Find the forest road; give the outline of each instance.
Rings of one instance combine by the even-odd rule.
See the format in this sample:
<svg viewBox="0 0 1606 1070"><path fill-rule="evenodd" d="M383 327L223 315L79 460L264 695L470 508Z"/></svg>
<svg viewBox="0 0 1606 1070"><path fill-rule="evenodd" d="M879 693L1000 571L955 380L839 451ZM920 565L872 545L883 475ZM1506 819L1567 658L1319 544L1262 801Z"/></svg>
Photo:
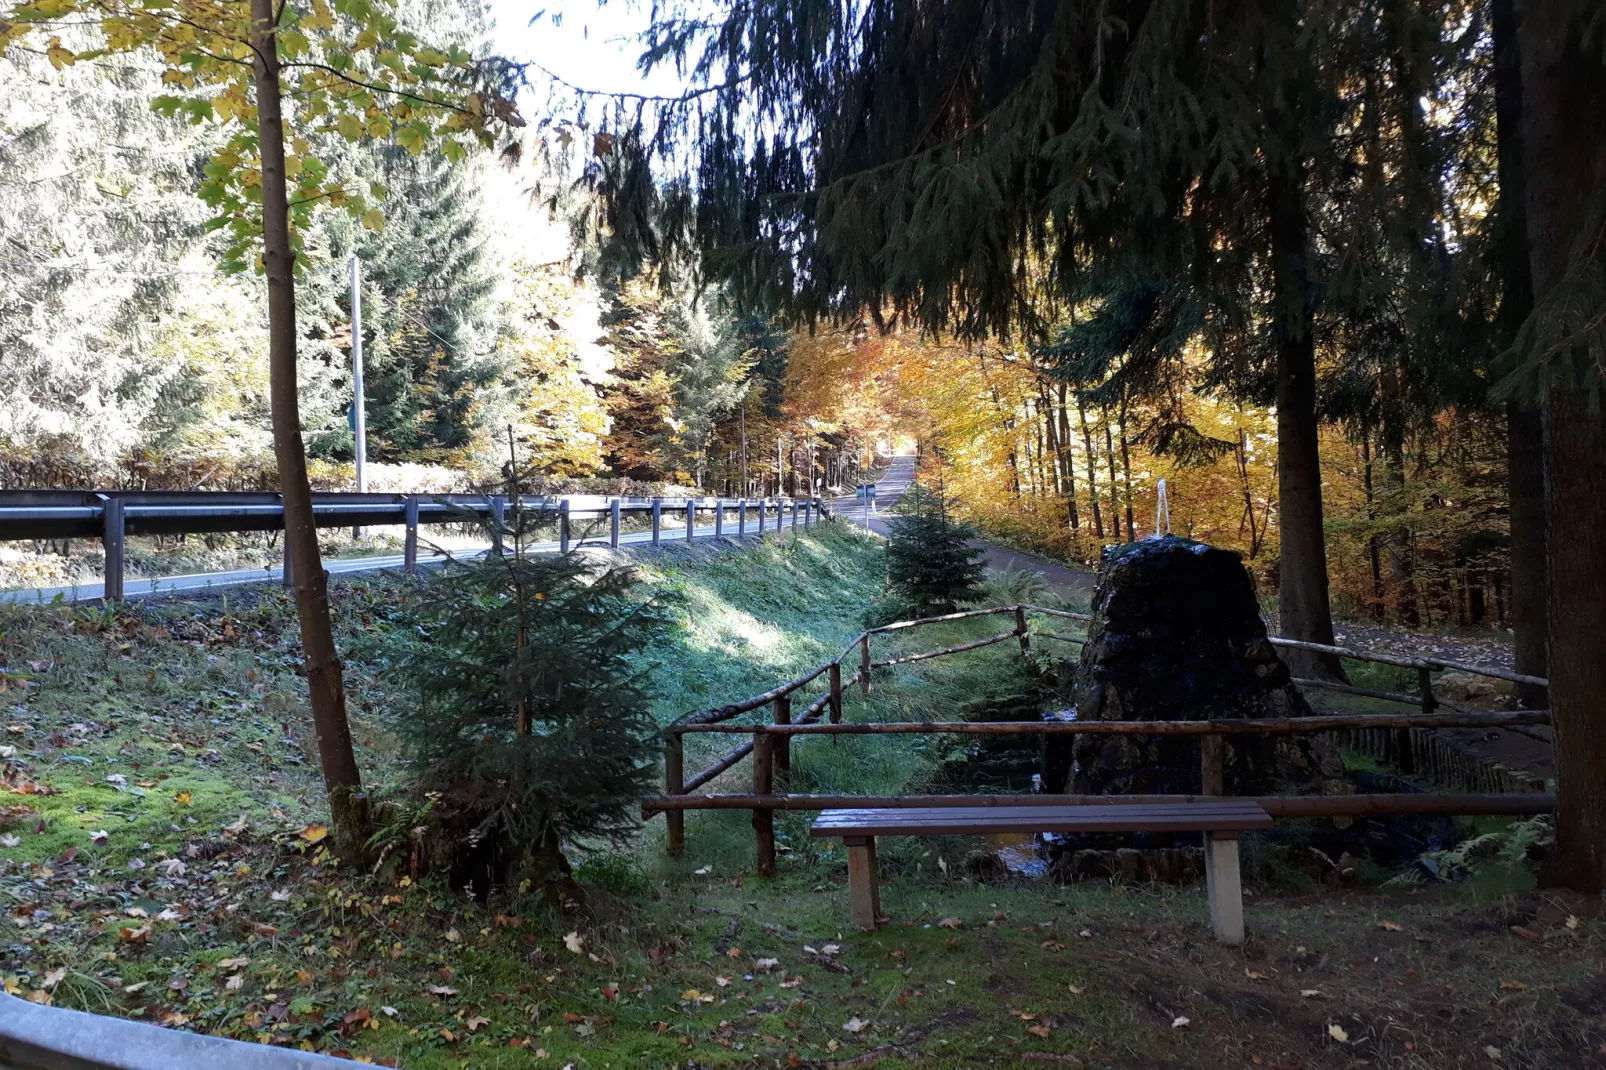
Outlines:
<svg viewBox="0 0 1606 1070"><path fill-rule="evenodd" d="M1095 588L1095 577L1091 572L1067 564L999 545L978 538L971 543L984 551L984 562L991 573L1002 572L1010 568L1040 573L1058 593L1079 602L1089 600ZM862 526L884 537L888 534L887 522L894 507L913 482L917 461L915 456L895 456L886 472L877 483L876 511L869 511L865 503L851 496L835 498L829 502L832 515Z"/></svg>

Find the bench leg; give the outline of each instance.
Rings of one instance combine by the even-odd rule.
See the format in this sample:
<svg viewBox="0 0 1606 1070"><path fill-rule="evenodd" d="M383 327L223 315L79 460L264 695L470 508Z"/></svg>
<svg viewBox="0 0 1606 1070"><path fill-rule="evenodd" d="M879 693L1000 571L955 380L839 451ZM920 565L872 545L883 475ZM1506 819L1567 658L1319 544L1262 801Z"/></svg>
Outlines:
<svg viewBox="0 0 1606 1070"><path fill-rule="evenodd" d="M1208 897L1212 925L1216 939L1221 943L1233 946L1241 945L1245 938L1238 844L1237 834L1215 833L1206 832L1204 839Z"/></svg>
<svg viewBox="0 0 1606 1070"><path fill-rule="evenodd" d="M874 837L849 837L844 839L848 857L850 894L853 917L856 926L862 930L875 930L880 912L877 866Z"/></svg>

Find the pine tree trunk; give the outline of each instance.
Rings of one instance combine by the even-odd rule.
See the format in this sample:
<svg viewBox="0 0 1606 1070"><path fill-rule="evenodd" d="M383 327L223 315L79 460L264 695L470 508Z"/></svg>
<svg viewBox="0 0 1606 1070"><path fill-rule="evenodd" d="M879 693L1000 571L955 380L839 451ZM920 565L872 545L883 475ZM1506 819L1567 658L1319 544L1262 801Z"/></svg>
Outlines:
<svg viewBox="0 0 1606 1070"><path fill-rule="evenodd" d="M368 832L367 809L347 715L341 667L333 637L326 574L321 566L299 412L295 294L287 199L279 66L274 35L274 7L271 0L251 0L262 172L264 258L268 298L271 424L284 512L286 553L292 566L310 702L338 853L348 860L360 859Z"/></svg>
<svg viewBox="0 0 1606 1070"><path fill-rule="evenodd" d="M1386 616L1386 605L1385 590L1382 575L1380 541L1378 534L1374 531L1368 535L1367 546L1372 586L1372 617L1375 622L1382 623ZM1374 484L1374 461L1370 446L1370 429L1362 429L1363 488L1368 518L1373 521L1377 520Z"/></svg>
<svg viewBox="0 0 1606 1070"><path fill-rule="evenodd" d="M1121 520L1118 494L1119 482L1116 463L1116 455L1107 407L1103 412L1103 421L1109 481L1109 510L1111 535L1118 542L1121 538Z"/></svg>
<svg viewBox="0 0 1606 1070"><path fill-rule="evenodd" d="M1325 550L1316 397L1315 351L1307 260L1308 246L1302 174L1285 171L1268 174L1268 203L1275 310L1274 334L1277 347L1277 403L1280 540L1279 593L1279 626L1281 636L1323 644L1334 644ZM1343 672L1336 657L1289 649L1283 656L1298 677L1343 679Z"/></svg>
<svg viewBox="0 0 1606 1070"><path fill-rule="evenodd" d="M1058 385L1058 405L1057 409L1058 435L1064 492L1068 509L1068 522L1073 534L1080 534L1080 524L1077 499L1077 489L1067 407L1067 387L1063 382Z"/></svg>
<svg viewBox="0 0 1606 1070"><path fill-rule="evenodd" d="M1510 571L1510 620L1514 635L1515 668L1519 673L1542 677L1548 676L1547 580L1543 429L1538 410L1520 399L1507 403L1507 475ZM1533 308L1532 277L1528 258L1526 216L1522 178L1522 85L1514 0L1492 0L1491 13L1499 193L1498 214L1502 224L1493 253L1503 290L1498 317L1500 339L1508 342ZM1519 699L1528 708L1544 708L1549 702L1546 688L1520 684Z"/></svg>
<svg viewBox="0 0 1606 1070"><path fill-rule="evenodd" d="M1385 363L1381 384L1384 400L1383 431L1380 443L1383 458L1387 509L1402 520L1390 529L1387 539L1389 584L1394 593L1397 619L1407 627L1418 627L1421 622L1414 573L1413 534L1409 525L1403 521L1408 501L1405 470L1403 418L1391 399L1397 398L1400 388L1398 372L1392 363Z"/></svg>
<svg viewBox="0 0 1606 1070"><path fill-rule="evenodd" d="M1134 514L1134 499L1127 424L1127 404L1123 397L1118 416L1118 427L1121 439L1121 455L1124 486L1125 514L1128 542L1136 542Z"/></svg>
<svg viewBox="0 0 1606 1070"><path fill-rule="evenodd" d="M1592 408L1583 384L1553 384L1542 405L1548 524L1550 694L1558 782L1557 849L1550 876L1562 885L1586 892L1606 891L1606 463L1606 419ZM1566 275L1576 240L1601 224L1593 209L1606 173L1606 75L1599 61L1599 45L1585 47L1579 25L1587 8L1586 0L1531 0L1523 8L1519 33L1523 103L1523 150L1530 261L1536 296L1540 298ZM1588 367L1588 356L1577 354L1577 366Z"/></svg>

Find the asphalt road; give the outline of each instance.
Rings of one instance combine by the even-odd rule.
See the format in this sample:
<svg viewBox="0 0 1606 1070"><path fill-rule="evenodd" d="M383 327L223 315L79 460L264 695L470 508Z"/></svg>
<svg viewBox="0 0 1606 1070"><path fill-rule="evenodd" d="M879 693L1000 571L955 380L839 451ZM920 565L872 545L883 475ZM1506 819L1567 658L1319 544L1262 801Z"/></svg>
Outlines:
<svg viewBox="0 0 1606 1070"><path fill-rule="evenodd" d="M890 512L914 480L916 457L894 457L889 468L877 483L877 500L873 510L852 495L828 500L832 515L863 526L884 537ZM282 567L270 567L145 579L127 578L124 589L126 599L235 586L281 582ZM1012 567L1041 572L1051 583L1067 592L1092 590L1092 575L1053 561L978 540L988 568L996 572ZM105 592L98 582L40 588L0 591L0 602L17 603L83 602L100 600ZM323 564L332 577L402 568L404 559L398 554L353 558L325 558ZM664 524L661 543L685 542L684 524ZM651 532L621 533L621 545L651 544ZM438 566L447 559L445 554L426 553L421 544L419 556L420 567ZM714 538L713 525L695 527L694 538ZM533 551L557 552L560 545L555 541L533 545ZM455 551L456 556L484 551L468 548ZM735 521L727 519L725 533L731 535ZM756 530L756 519L749 517L748 533ZM605 544L607 540L587 539L585 545Z"/></svg>

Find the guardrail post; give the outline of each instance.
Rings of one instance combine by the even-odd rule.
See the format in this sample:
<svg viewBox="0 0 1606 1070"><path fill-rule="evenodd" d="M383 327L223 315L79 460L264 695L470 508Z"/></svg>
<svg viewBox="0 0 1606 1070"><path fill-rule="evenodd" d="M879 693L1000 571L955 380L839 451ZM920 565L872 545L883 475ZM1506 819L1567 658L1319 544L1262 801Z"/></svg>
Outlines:
<svg viewBox="0 0 1606 1070"><path fill-rule="evenodd" d="M766 505L765 500L761 498L756 504L757 505L758 533L760 537L764 534L766 526Z"/></svg>
<svg viewBox="0 0 1606 1070"><path fill-rule="evenodd" d="M833 661L829 669L829 681L830 695L829 704L830 714L829 719L832 724L840 723L842 716L842 682L840 661Z"/></svg>
<svg viewBox="0 0 1606 1070"><path fill-rule="evenodd" d="M418 527L420 503L417 497L410 496L406 499L404 509L405 526L404 551L404 572L410 575L418 573Z"/></svg>
<svg viewBox="0 0 1606 1070"><path fill-rule="evenodd" d="M695 519L697 498L688 498L686 504L686 540L689 542L694 539Z"/></svg>
<svg viewBox="0 0 1606 1070"><path fill-rule="evenodd" d="M860 648L860 678L861 694L864 698L869 696L871 688L871 633L866 631L861 639Z"/></svg>
<svg viewBox="0 0 1606 1070"><path fill-rule="evenodd" d="M666 736L665 751L665 795L684 795L684 755L683 738L679 733L671 732ZM665 813L667 838L666 851L672 857L680 857L684 852L684 811L668 809Z"/></svg>
<svg viewBox="0 0 1606 1070"><path fill-rule="evenodd" d="M1398 729L1394 739L1395 764L1402 774L1412 775L1417 771L1411 729ZM1418 667L1418 679L1421 707L1423 714L1431 714L1439 705L1432 691L1432 670L1427 666Z"/></svg>
<svg viewBox="0 0 1606 1070"><path fill-rule="evenodd" d="M1019 639L1019 644L1023 656L1030 654L1030 641L1024 606L1018 604L1014 610L1016 626L1015 632Z"/></svg>
<svg viewBox="0 0 1606 1070"><path fill-rule="evenodd" d="M795 533L798 526L798 502L795 498L790 501L791 521L791 527Z"/></svg>
<svg viewBox="0 0 1606 1070"><path fill-rule="evenodd" d="M610 530L609 543L611 548L616 549L620 546L621 514L621 500L616 497L610 502Z"/></svg>
<svg viewBox="0 0 1606 1070"><path fill-rule="evenodd" d="M651 544L656 547L660 545L661 531L662 497L653 497L651 511Z"/></svg>
<svg viewBox="0 0 1606 1070"><path fill-rule="evenodd" d="M107 602L121 601L124 597L124 571L125 523L124 504L120 498L101 495L103 532L102 538L105 560L103 590L103 600Z"/></svg>
<svg viewBox="0 0 1606 1070"><path fill-rule="evenodd" d="M790 790L790 737L782 735L775 739L775 759L776 781L785 789ZM787 725L792 723L791 710L792 704L790 695L781 695L774 702L774 723L778 725Z"/></svg>
<svg viewBox="0 0 1606 1070"><path fill-rule="evenodd" d="M746 499L740 499L738 502L738 538L745 537L747 522L747 513L748 503Z"/></svg>
<svg viewBox="0 0 1606 1070"><path fill-rule="evenodd" d="M773 790L774 737L760 726L755 730L752 756L753 764L753 794L758 795L769 795ZM752 820L757 842L757 866L761 877L775 877L774 810L768 807L754 808Z"/></svg>
<svg viewBox="0 0 1606 1070"><path fill-rule="evenodd" d="M804 501L804 506L803 525L806 530L811 527L813 514L814 501L811 499Z"/></svg>
<svg viewBox="0 0 1606 1070"><path fill-rule="evenodd" d="M505 517L505 499L501 496L492 496L490 500L491 516L492 551L497 554L503 553Z"/></svg>
<svg viewBox="0 0 1606 1070"><path fill-rule="evenodd" d="M559 532L560 552L566 554L570 551L571 535L570 508L571 503L567 498L560 503L559 518Z"/></svg>
<svg viewBox="0 0 1606 1070"><path fill-rule="evenodd" d="M715 538L722 538L724 534L724 514L725 504L723 498L715 498Z"/></svg>

